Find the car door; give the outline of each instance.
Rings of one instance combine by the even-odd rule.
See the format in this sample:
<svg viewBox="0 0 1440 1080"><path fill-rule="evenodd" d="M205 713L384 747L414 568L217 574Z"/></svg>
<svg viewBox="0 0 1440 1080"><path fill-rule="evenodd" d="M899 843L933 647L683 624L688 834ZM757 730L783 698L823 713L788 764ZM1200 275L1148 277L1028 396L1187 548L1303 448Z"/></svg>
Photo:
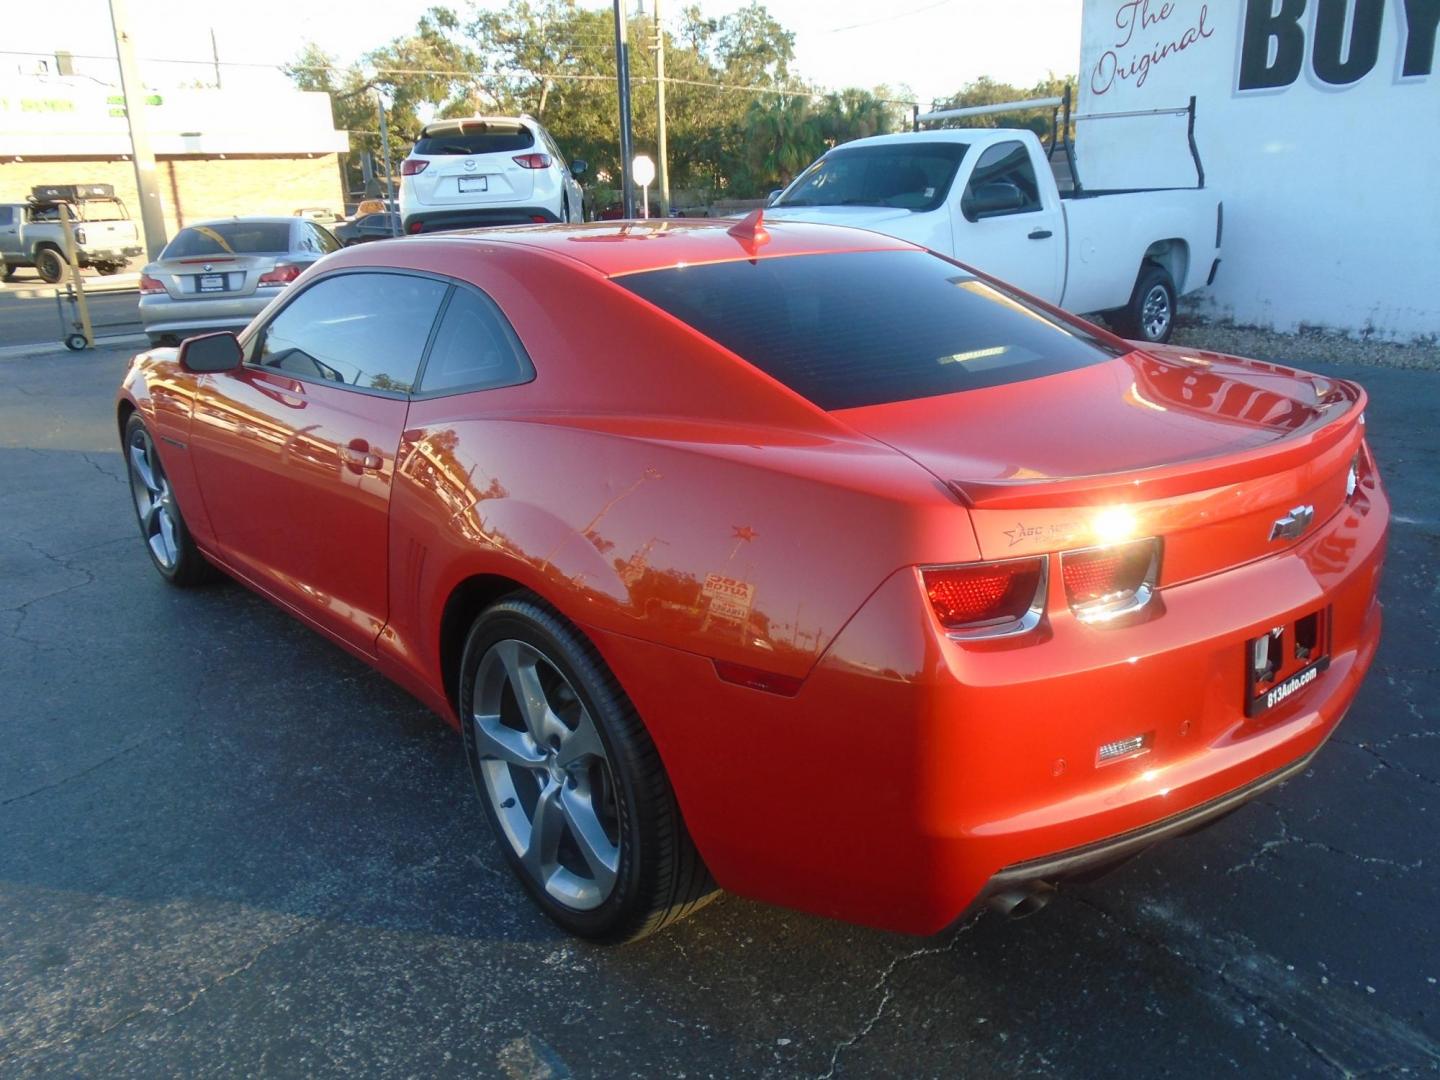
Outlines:
<svg viewBox="0 0 1440 1080"><path fill-rule="evenodd" d="M238 368L201 379L191 430L191 449L198 480L221 555L240 571L349 645L370 653L387 617L388 521L395 460L418 367L449 284L425 275L386 271L353 271L321 277L293 297L244 343L247 361Z"/></svg>
<svg viewBox="0 0 1440 1080"><path fill-rule="evenodd" d="M22 253L19 213L18 208L10 205L0 205L0 255L13 262L19 259Z"/></svg>
<svg viewBox="0 0 1440 1080"><path fill-rule="evenodd" d="M1024 143L1017 140L996 143L985 150L975 162L960 197L955 218L955 258L1047 301L1058 304L1063 288L1064 250L1064 223L1059 205L1046 208L1032 159Z"/></svg>

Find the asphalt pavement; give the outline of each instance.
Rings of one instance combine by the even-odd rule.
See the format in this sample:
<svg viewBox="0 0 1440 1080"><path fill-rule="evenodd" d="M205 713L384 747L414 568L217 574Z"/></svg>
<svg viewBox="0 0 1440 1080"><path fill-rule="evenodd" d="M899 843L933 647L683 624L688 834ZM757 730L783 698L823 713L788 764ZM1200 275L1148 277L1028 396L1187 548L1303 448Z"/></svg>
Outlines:
<svg viewBox="0 0 1440 1080"><path fill-rule="evenodd" d="M56 291L65 289L63 285L45 284L30 268L18 268L14 282L0 283L0 355L11 355L22 346L51 346L62 342L69 328L62 334L61 319L76 318L68 306L57 308ZM83 275L95 338L102 340L109 337L139 335L142 331L138 311L138 272L127 272L105 278L87 270Z"/></svg>
<svg viewBox="0 0 1440 1080"><path fill-rule="evenodd" d="M1434 704L1440 673L1440 442L1434 434L1440 375L1416 370L1325 368L1360 379L1372 393L1368 430L1395 503L1382 651L1347 721L1307 772L1204 832L1154 848L1105 879L1063 889L1046 911L1020 923L990 915L934 939L906 939L729 898L641 944L608 950L562 938L509 878L471 791L457 735L400 690L236 584L182 593L159 581L139 544L118 448L111 401L127 355L116 349L0 360L0 929L0 1076L459 1075L504 1077L1211 1076L1320 1077L1440 1073L1440 727Z"/></svg>

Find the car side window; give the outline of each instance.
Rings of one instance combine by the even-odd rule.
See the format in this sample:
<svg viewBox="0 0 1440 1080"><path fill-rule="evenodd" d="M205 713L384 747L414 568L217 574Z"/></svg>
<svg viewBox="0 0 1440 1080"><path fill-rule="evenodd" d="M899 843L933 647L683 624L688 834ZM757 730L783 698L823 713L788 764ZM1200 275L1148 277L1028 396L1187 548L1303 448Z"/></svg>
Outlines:
<svg viewBox="0 0 1440 1080"><path fill-rule="evenodd" d="M421 378L420 393L456 392L463 390L490 389L527 382L534 377L534 368L513 329L493 301L476 290L457 285L443 316Z"/></svg>
<svg viewBox="0 0 1440 1080"><path fill-rule="evenodd" d="M264 328L254 363L306 379L322 380L357 388L408 394L413 388L421 358L448 285L434 279L397 273L359 272L323 278L297 296Z"/></svg>
<svg viewBox="0 0 1440 1080"><path fill-rule="evenodd" d="M0 226L7 226L12 224L14 219L12 207L8 206L0 206Z"/></svg>
<svg viewBox="0 0 1440 1080"><path fill-rule="evenodd" d="M1040 211L1042 207L1036 175L1028 152L1024 144L1017 140L995 144L983 152L976 164L962 197L962 211L971 222L982 218Z"/></svg>
<svg viewBox="0 0 1440 1080"><path fill-rule="evenodd" d="M315 235L319 251L326 254L339 250L341 246L339 242L326 228L310 222L309 227Z"/></svg>

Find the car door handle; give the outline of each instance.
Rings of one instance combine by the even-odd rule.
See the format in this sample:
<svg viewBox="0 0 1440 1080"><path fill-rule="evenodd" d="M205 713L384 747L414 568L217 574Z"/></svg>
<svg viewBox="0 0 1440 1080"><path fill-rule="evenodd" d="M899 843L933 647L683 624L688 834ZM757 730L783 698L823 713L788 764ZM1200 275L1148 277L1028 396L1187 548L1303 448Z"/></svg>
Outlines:
<svg viewBox="0 0 1440 1080"><path fill-rule="evenodd" d="M1038 229L1038 228L1028 233L1028 238L1034 240L1039 240L1049 238L1053 235L1052 231L1047 229Z"/></svg>
<svg viewBox="0 0 1440 1080"><path fill-rule="evenodd" d="M358 472L365 469L378 470L382 467L382 458L371 450L365 440L357 439L341 449L341 455L350 471Z"/></svg>

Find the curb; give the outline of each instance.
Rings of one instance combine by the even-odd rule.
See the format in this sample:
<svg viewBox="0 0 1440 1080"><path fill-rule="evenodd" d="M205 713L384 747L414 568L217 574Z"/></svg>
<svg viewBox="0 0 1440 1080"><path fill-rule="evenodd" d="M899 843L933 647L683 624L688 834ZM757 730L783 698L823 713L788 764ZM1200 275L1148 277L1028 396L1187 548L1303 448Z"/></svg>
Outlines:
<svg viewBox="0 0 1440 1080"><path fill-rule="evenodd" d="M36 358L49 355L65 355L80 356L92 350L71 351L59 342L38 342L23 345L0 347L0 360ZM144 334L127 334L100 337L95 340L93 349L98 349L139 344L149 346L148 336Z"/></svg>

